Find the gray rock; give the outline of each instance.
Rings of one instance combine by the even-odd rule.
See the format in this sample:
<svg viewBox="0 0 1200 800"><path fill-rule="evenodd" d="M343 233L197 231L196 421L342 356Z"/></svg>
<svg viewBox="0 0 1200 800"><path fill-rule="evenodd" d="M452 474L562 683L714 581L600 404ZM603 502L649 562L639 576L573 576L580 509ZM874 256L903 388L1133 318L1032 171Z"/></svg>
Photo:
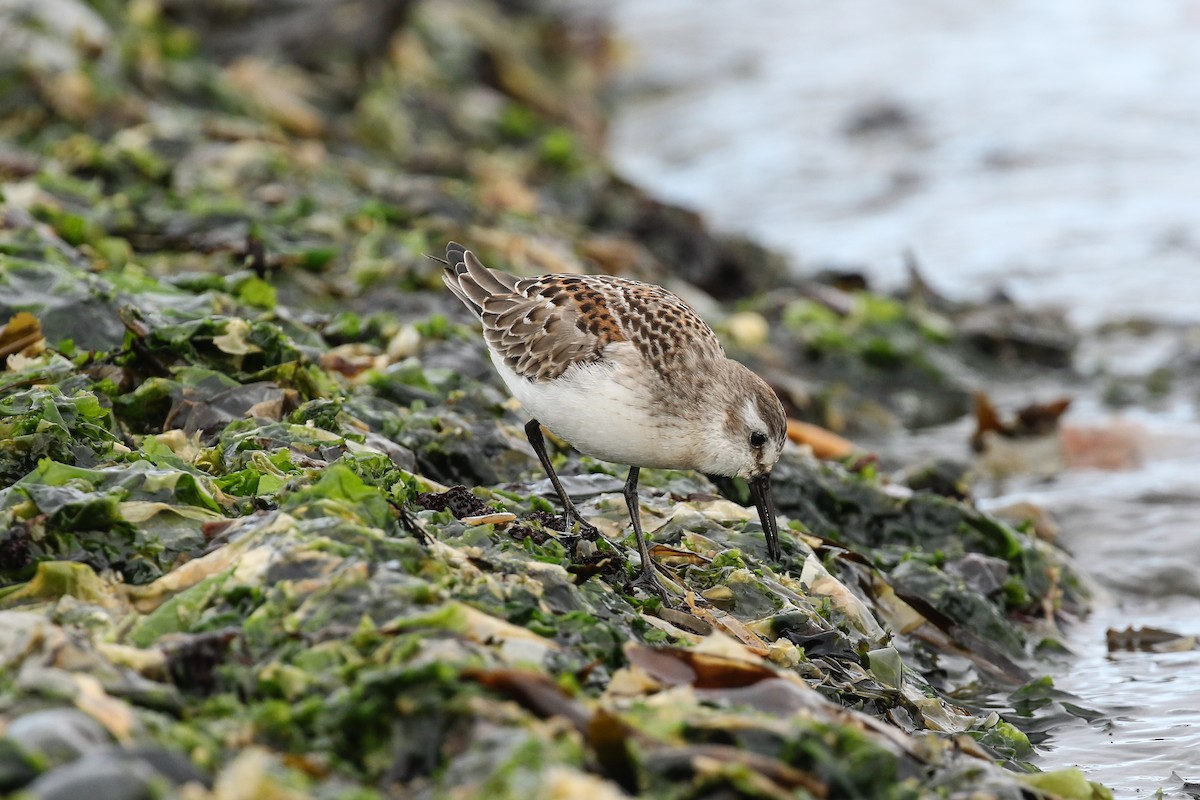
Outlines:
<svg viewBox="0 0 1200 800"><path fill-rule="evenodd" d="M20 717L8 726L6 738L28 753L39 755L52 764L57 765L75 761L85 754L108 745L111 741L109 734L96 720L79 710L72 708L53 708L30 713Z"/></svg>
<svg viewBox="0 0 1200 800"><path fill-rule="evenodd" d="M83 797L89 800L154 800L163 793L159 790L166 787L169 782L150 765L139 760L123 758L120 750L114 749L92 753L71 763L46 772L27 787L27 791L39 800L78 800Z"/></svg>

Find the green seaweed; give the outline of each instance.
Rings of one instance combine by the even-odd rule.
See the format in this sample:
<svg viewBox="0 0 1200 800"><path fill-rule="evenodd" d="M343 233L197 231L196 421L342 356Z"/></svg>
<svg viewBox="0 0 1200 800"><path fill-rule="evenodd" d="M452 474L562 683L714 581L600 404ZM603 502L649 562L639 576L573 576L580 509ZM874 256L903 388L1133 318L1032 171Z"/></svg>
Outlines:
<svg viewBox="0 0 1200 800"><path fill-rule="evenodd" d="M929 400L908 422L931 422L962 411L967 393L943 366L960 340L944 317L920 305L855 291L841 308L800 292L778 259L752 243L714 236L693 213L659 202L613 175L601 152L603 55L575 47L570 21L531 4L414 4L379 51L336 47L337 25L322 31L322 46L263 57L248 44L290 27L219 9L195 17L157 4L97 1L97 39L42 23L60 58L52 71L27 52L0 65L4 195L0 206L0 315L31 312L45 337L0 364L0 712L6 724L42 707L75 706L111 725L123 754L162 748L249 795L324 798L598 796L604 791L662 798L816 796L899 797L1101 791L1073 772L1024 776L1049 724L1096 715L1035 676L1054 635L1027 615L1086 607L1087 594L1060 551L961 502L924 493L897 497L871 469L852 471L788 453L774 474L785 558L771 563L753 514L718 499L746 502L746 485L673 470L643 470L643 515L661 567L680 592L666 602L641 591L618 468L551 446L596 531L560 529L554 500L471 321L442 287L436 257L450 238L471 242L489 262L522 272L609 269L663 282L667 272L772 323L769 340L814 379L812 415ZM0 791L19 791L52 768L0 736ZM937 662L944 644L972 666L956 687ZM900 604L920 620L902 632L893 619ZM437 500L456 485L470 508ZM954 737L966 732L981 749L962 748ZM240 40L235 58L212 50Z"/></svg>

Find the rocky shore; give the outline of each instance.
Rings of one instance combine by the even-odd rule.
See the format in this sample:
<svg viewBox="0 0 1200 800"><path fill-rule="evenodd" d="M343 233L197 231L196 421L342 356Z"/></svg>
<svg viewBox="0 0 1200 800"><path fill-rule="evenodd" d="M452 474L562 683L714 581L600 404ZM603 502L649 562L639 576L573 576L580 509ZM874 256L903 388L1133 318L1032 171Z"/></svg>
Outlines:
<svg viewBox="0 0 1200 800"><path fill-rule="evenodd" d="M425 256L455 238L511 272L610 272L666 284L696 306L728 345L778 389L790 416L847 434L943 422L968 411L973 373L1060 367L1076 343L1062 321L1006 305L957 307L916 284L905 297L875 296L844 274L801 279L755 243L715 236L694 213L659 202L615 175L602 156L607 79L618 49L601 22L535 2L257 2L216 6L179 0L13 2L0 12L0 356L0 792L34 798L352 798L1107 797L1076 770L1041 773L1029 760L1053 721L1092 714L1043 678L1048 660L1065 657L1059 627L1087 611L1088 591L1064 554L1034 529L980 513L954 477L922 465L881 465L858 451L819 461L803 443L788 448L774 476L784 558L771 563L743 484L684 472L643 471L642 513L654 557L677 589L668 604L633 587L636 551L620 491L623 471L554 443L560 473L599 537L566 533L521 428L525 420L493 374L480 338Z"/></svg>

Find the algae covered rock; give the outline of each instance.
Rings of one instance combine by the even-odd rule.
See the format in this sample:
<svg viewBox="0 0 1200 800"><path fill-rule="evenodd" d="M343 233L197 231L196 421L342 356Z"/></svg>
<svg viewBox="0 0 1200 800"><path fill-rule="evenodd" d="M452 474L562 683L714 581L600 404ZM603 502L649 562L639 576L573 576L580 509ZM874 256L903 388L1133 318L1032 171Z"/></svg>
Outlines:
<svg viewBox="0 0 1200 800"><path fill-rule="evenodd" d="M390 5L373 26L336 25L328 52L306 46L331 9L379 4L289 4L279 27L262 22L280 4L96 3L24 40L39 57L0 59L0 74L26 102L0 102L4 184L0 221L0 427L0 790L41 796L198 797L809 797L986 794L1003 797L1092 790L1073 773L1025 780L1033 745L1020 729L1087 710L1036 678L1061 620L1086 607L1086 593L1061 551L958 500L912 491L868 470L821 464L790 450L777 471L784 558L772 563L741 484L682 472L646 470L641 510L655 559L672 588L668 603L640 591L620 472L554 443L553 454L591 527L566 531L508 399L425 254L458 237L517 272L606 269L655 281L683 280L732 345L770 364L781 388L801 394L777 349L880 372L877 379L958 402L956 379L923 349L945 332L915 310L864 293L846 316L822 317L765 250L711 234L696 216L655 201L613 175L601 155L603 81L613 46L600 29L537 4L431 1ZM772 289L738 308L717 302Z"/></svg>

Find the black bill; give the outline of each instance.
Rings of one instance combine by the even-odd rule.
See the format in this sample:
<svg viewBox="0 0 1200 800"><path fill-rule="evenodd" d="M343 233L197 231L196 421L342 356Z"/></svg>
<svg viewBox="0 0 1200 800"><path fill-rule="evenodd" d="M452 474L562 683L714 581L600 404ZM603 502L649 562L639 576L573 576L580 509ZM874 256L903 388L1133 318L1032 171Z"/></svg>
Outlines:
<svg viewBox="0 0 1200 800"><path fill-rule="evenodd" d="M753 500L756 506L765 535L770 558L777 561L781 558L781 554L775 510L772 497L769 472L749 480L749 486Z"/></svg>

